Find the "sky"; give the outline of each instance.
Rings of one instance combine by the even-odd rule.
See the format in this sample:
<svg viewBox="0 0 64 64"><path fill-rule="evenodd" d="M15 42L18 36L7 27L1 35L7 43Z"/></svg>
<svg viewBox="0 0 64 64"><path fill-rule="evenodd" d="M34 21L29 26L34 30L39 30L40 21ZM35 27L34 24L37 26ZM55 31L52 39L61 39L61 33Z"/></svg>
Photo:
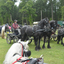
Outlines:
<svg viewBox="0 0 64 64"><path fill-rule="evenodd" d="M18 0L17 1L15 4L15 5L19 6L19 3L22 1ZM49 2L48 0L48 2L47 5ZM56 0L58 1L60 0ZM35 1L36 1L37 0L35 0Z"/></svg>
<svg viewBox="0 0 64 64"><path fill-rule="evenodd" d="M19 6L19 3L22 1L18 0L17 1L15 4L15 5Z"/></svg>

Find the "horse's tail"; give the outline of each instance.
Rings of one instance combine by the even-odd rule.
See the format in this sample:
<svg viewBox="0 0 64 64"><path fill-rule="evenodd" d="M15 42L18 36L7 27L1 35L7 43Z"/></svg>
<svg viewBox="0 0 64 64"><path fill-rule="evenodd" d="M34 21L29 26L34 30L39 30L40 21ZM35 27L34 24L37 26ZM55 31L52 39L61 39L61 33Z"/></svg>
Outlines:
<svg viewBox="0 0 64 64"><path fill-rule="evenodd" d="M5 36L5 27L2 27L1 34L1 36L4 40Z"/></svg>

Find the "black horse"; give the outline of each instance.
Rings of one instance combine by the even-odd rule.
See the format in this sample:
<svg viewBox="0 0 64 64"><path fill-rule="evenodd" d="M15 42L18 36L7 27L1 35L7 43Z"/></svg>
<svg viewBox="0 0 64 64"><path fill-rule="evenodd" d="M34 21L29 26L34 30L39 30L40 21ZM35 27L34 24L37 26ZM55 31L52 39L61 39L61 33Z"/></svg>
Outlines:
<svg viewBox="0 0 64 64"><path fill-rule="evenodd" d="M34 37L34 41L36 46L35 49L36 50L40 49L39 45L38 40L40 41L40 36L41 38L44 30L44 27L47 25L49 20L47 19L49 18L45 18L43 19L40 21L39 21L38 25L28 26L26 25L21 28L21 33L22 35L21 40L24 41L28 39L30 37Z"/></svg>
<svg viewBox="0 0 64 64"><path fill-rule="evenodd" d="M51 20L53 21L49 21L51 22L47 24L49 25L46 25L43 32L42 31L42 35L44 38L44 43L42 47L43 48L45 48L46 37L48 37L48 43L47 48L51 48L50 43L50 38L53 32L54 33L55 33L57 25L56 21L55 20ZM40 41L41 37L40 35L39 44L39 49L40 47Z"/></svg>
<svg viewBox="0 0 64 64"><path fill-rule="evenodd" d="M62 27L58 29L58 34L57 39L57 43L58 45L61 40L61 43L64 47L63 39L64 35L64 31L63 27Z"/></svg>

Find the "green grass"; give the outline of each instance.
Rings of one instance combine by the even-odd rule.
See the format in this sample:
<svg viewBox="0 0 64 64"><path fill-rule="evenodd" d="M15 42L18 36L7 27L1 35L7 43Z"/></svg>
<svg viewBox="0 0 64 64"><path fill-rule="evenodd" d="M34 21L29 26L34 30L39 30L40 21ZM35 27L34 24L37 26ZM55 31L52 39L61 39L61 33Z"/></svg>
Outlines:
<svg viewBox="0 0 64 64"><path fill-rule="evenodd" d="M41 54L42 55L43 53L44 57L44 62L50 64L64 64L64 46L60 44L57 44L57 42L52 40L49 42L51 42L50 45L51 45L51 49L48 49L47 47L47 43L45 44L46 46L46 48L39 51L35 51L35 46L33 40L31 44L29 44L29 48L31 51L31 56L29 56L35 58L35 57L39 58ZM6 40L1 38L0 39L0 64L3 64L3 61L8 50L12 44L7 44ZM41 47L42 49L43 42L42 40L41 43Z"/></svg>

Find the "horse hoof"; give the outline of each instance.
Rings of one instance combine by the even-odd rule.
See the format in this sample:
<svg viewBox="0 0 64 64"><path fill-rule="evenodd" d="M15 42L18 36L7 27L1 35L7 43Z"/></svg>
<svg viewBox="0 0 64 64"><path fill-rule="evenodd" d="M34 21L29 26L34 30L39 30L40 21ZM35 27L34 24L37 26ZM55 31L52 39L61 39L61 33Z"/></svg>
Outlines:
<svg viewBox="0 0 64 64"><path fill-rule="evenodd" d="M46 48L42 46L43 50L44 49Z"/></svg>
<svg viewBox="0 0 64 64"><path fill-rule="evenodd" d="M63 45L64 47L64 44Z"/></svg>
<svg viewBox="0 0 64 64"><path fill-rule="evenodd" d="M39 51L39 49L35 49L35 51Z"/></svg>
<svg viewBox="0 0 64 64"><path fill-rule="evenodd" d="M41 47L44 49L45 49L45 47Z"/></svg>
<svg viewBox="0 0 64 64"><path fill-rule="evenodd" d="M48 45L47 48L51 49L50 45L49 47Z"/></svg>
<svg viewBox="0 0 64 64"><path fill-rule="evenodd" d="M57 44L59 44L58 41Z"/></svg>
<svg viewBox="0 0 64 64"><path fill-rule="evenodd" d="M43 49L45 49L44 47Z"/></svg>
<svg viewBox="0 0 64 64"><path fill-rule="evenodd" d="M37 50L43 50L41 48Z"/></svg>
<svg viewBox="0 0 64 64"><path fill-rule="evenodd" d="M42 48L45 49L45 46L43 44Z"/></svg>
<svg viewBox="0 0 64 64"><path fill-rule="evenodd" d="M36 47L35 46L35 51L39 51L40 50Z"/></svg>
<svg viewBox="0 0 64 64"><path fill-rule="evenodd" d="M52 48L50 47L46 47L50 49Z"/></svg>
<svg viewBox="0 0 64 64"><path fill-rule="evenodd" d="M38 46L38 49L41 50L41 47Z"/></svg>
<svg viewBox="0 0 64 64"><path fill-rule="evenodd" d="M38 50L43 50L41 48Z"/></svg>
<svg viewBox="0 0 64 64"><path fill-rule="evenodd" d="M47 47L50 49L51 49L51 47Z"/></svg>
<svg viewBox="0 0 64 64"><path fill-rule="evenodd" d="M60 43L63 45L63 42Z"/></svg>

